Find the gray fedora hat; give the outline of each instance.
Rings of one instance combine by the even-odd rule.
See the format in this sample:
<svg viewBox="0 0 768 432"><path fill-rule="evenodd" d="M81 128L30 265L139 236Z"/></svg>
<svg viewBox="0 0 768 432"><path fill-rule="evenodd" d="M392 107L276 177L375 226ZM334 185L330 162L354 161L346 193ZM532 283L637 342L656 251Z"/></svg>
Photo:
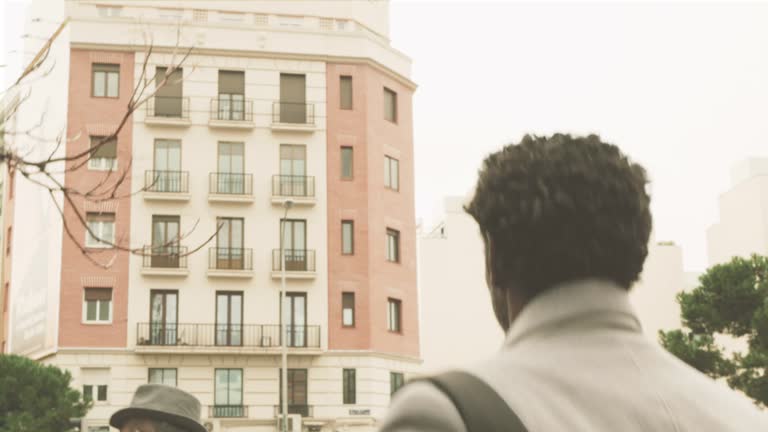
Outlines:
<svg viewBox="0 0 768 432"><path fill-rule="evenodd" d="M146 384L140 386L136 391L129 407L119 410L112 415L109 422L111 426L120 429L130 418L147 418L166 422L177 426L189 432L207 432L206 428L200 423L201 405L197 398L190 394L174 387L156 384Z"/></svg>

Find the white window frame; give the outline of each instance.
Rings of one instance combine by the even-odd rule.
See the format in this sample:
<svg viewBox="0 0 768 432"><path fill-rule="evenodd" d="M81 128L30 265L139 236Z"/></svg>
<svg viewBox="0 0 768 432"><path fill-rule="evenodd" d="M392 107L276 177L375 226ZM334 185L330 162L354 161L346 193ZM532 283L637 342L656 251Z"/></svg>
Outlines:
<svg viewBox="0 0 768 432"><path fill-rule="evenodd" d="M109 302L109 319L105 321L98 319L101 311L101 305L100 301L96 301L96 320L89 320L87 317L87 304L88 302L85 298L85 289L83 289L83 294L82 323L90 325L108 325L112 324L113 320L113 311L114 297L111 298ZM114 295L114 288L113 290L113 297Z"/></svg>
<svg viewBox="0 0 768 432"><path fill-rule="evenodd" d="M113 246L107 243L103 243L96 238L105 240L111 243L115 243L115 235L116 215L112 212L113 219L110 224L112 224L112 233L111 238L107 238L103 235L105 224L110 223L106 221L88 221L86 216L86 222L89 229L85 230L86 237L85 240L85 246L88 248L112 248ZM93 231L96 236L95 238L91 235L90 231ZM92 222L98 225L94 226L90 226Z"/></svg>
<svg viewBox="0 0 768 432"><path fill-rule="evenodd" d="M88 162L88 169L98 171L113 171L117 169L117 158L99 158L91 157Z"/></svg>
<svg viewBox="0 0 768 432"><path fill-rule="evenodd" d="M167 368L161 367L157 368L153 367L148 369L148 383L152 384L150 379L150 375L152 370L159 370L163 371L163 378L162 382L156 383L154 384L159 384L171 386L171 384L167 384L165 379L166 371L173 370L175 374L175 378L174 382L172 386L177 388L178 384L178 368Z"/></svg>
<svg viewBox="0 0 768 432"><path fill-rule="evenodd" d="M91 396L91 401L96 405L105 405L109 403L109 384L83 384L82 388L86 386L86 385L91 386L92 393ZM106 400L97 400L98 394L98 386L106 386Z"/></svg>

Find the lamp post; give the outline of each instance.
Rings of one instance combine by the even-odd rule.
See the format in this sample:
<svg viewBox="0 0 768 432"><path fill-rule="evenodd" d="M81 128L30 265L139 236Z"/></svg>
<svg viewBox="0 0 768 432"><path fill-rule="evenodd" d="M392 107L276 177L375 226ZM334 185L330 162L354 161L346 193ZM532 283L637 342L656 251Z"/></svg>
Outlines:
<svg viewBox="0 0 768 432"><path fill-rule="evenodd" d="M288 414L287 399L287 389L288 385L287 380L287 334L285 302L286 280L285 234L288 211L293 206L293 201L287 199L284 203L284 216L282 221L280 245L281 265L281 277L280 306L281 310L280 317L281 324L280 328L282 341L281 346L282 363L281 376L281 390L282 432L288 432L287 418Z"/></svg>

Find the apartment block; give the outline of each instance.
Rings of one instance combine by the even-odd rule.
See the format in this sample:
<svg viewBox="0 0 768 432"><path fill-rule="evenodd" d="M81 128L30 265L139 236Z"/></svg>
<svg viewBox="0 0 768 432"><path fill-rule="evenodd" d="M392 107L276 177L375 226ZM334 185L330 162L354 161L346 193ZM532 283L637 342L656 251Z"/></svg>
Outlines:
<svg viewBox="0 0 768 432"><path fill-rule="evenodd" d="M288 348L288 412L292 431L374 430L392 395L420 366L415 244L412 100L415 85L410 79L410 59L388 45L388 2L300 2L34 1L29 29L48 37L61 27L48 55L55 71L40 81L66 83L55 100L39 95L15 115L21 124L41 110L50 110L67 138L55 151L70 157L95 149L84 167L69 160L61 182L79 191L100 184L115 185L109 198L78 195L61 201L63 219L56 211L57 204L17 174L6 181L4 235L8 256L5 267L5 352L22 354L72 371L75 386L95 402L84 423L85 432L107 431L110 413L128 404L136 387L147 382L171 384L195 394L204 406L204 422L210 430L275 431L280 422L281 346ZM127 119L114 140L104 140L118 129L138 89L144 89L142 103ZM284 310L280 310L282 277L286 277ZM13 192L36 198L13 202ZM33 146L19 136L15 146ZM34 20L41 13L57 19ZM17 222L30 220L44 228Z"/></svg>

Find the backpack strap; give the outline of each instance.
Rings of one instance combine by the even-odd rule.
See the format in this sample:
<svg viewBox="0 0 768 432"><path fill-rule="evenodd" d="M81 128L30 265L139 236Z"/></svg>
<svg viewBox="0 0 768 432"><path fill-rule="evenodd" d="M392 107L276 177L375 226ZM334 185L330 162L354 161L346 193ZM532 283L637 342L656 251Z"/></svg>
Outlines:
<svg viewBox="0 0 768 432"><path fill-rule="evenodd" d="M452 371L423 379L433 384L449 398L457 409L466 427L468 432L528 432L520 419L509 406L487 383L475 376L466 372L458 371Z"/></svg>

